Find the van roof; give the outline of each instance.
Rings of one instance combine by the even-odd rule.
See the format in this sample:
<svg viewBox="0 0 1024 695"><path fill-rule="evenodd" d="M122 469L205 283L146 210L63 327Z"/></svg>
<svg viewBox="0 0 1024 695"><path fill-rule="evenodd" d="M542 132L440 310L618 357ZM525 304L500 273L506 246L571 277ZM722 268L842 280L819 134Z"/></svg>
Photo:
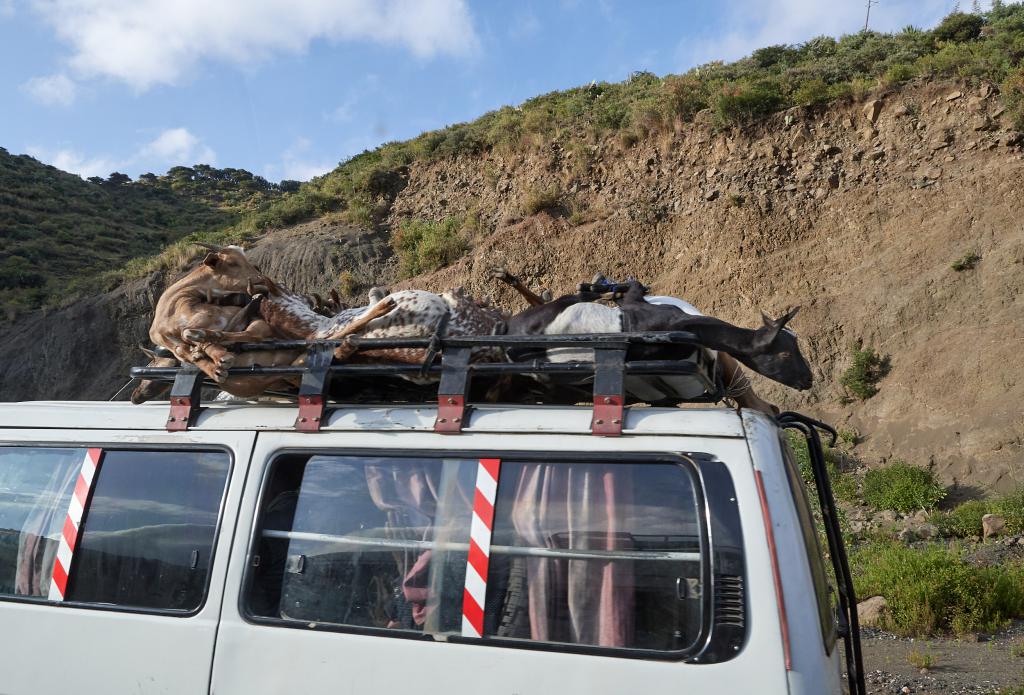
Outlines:
<svg viewBox="0 0 1024 695"><path fill-rule="evenodd" d="M0 429L60 429L165 430L169 405L166 401L135 405L125 402L87 401L34 401L15 403L0 403ZM465 432L591 434L592 406L480 405L469 409ZM683 408L631 407L625 409L624 434L706 436L740 438L744 436L743 421L734 410L721 407ZM433 431L437 410L433 405L370 405L329 407L321 431ZM206 403L191 430L220 430L294 431L296 412L294 403L211 402Z"/></svg>

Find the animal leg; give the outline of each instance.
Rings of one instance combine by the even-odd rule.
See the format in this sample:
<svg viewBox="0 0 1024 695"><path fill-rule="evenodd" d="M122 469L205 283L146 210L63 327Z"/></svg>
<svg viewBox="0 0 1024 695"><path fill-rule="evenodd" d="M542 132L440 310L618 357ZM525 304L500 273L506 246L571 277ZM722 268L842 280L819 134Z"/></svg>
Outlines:
<svg viewBox="0 0 1024 695"><path fill-rule="evenodd" d="M395 309L397 303L390 297L385 297L366 312L343 327L326 336L326 340L337 340L354 334L363 330L373 320L389 313ZM345 359L353 353L355 349L348 340L344 344L335 349L335 359Z"/></svg>
<svg viewBox="0 0 1024 695"><path fill-rule="evenodd" d="M493 279L498 280L507 284L517 291L520 295L524 297L530 306L539 306L545 304L547 300L533 292L517 277L508 272L505 268L499 267L495 267L488 270L488 275Z"/></svg>
<svg viewBox="0 0 1024 695"><path fill-rule="evenodd" d="M251 323L243 331L228 331L200 328L189 328L182 331L182 336L186 341L197 344L204 343L216 343L223 344L245 342L258 342L273 337L273 332L265 321L259 320Z"/></svg>
<svg viewBox="0 0 1024 695"><path fill-rule="evenodd" d="M725 352L718 352L718 360L722 367L724 381L726 385L726 396L733 399L739 408L746 408L759 411L771 417L777 415L780 411L778 407L762 399L755 391L748 377L736 360Z"/></svg>

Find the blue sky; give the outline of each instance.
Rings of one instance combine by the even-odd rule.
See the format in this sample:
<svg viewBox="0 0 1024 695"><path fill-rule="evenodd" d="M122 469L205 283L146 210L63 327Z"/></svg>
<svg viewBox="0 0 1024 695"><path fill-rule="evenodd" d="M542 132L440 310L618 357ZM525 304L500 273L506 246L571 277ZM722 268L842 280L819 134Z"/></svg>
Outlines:
<svg viewBox="0 0 1024 695"><path fill-rule="evenodd" d="M0 146L82 175L161 173L175 164L208 163L245 168L271 179L306 179L333 168L340 160L389 140L400 140L550 91L602 80L619 81L638 69L666 75L715 59L736 59L763 45L800 42L816 35L851 33L863 25L865 0L526 0L502 2L433 0L0 0ZM872 29L896 30L908 24L929 27L954 7L954 0L881 0L872 8Z"/></svg>

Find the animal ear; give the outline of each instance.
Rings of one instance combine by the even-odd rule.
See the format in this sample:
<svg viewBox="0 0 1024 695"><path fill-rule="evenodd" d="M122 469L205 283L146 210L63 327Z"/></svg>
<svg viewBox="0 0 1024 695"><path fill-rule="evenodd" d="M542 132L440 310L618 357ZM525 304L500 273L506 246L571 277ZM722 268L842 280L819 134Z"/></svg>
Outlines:
<svg viewBox="0 0 1024 695"><path fill-rule="evenodd" d="M784 326L797 315L801 308L802 307L798 305L790 310L776 321L780 329Z"/></svg>
<svg viewBox="0 0 1024 695"><path fill-rule="evenodd" d="M210 267L216 267L220 260L220 256L216 253L212 252L207 254L202 263Z"/></svg>

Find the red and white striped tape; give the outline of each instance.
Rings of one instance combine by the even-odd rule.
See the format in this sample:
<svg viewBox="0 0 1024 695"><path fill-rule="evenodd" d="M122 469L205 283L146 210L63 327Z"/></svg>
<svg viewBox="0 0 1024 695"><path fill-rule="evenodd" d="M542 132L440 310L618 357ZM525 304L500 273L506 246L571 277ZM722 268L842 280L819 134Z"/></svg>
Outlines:
<svg viewBox="0 0 1024 695"><path fill-rule="evenodd" d="M484 625L484 614L491 540L494 517L494 506L501 463L499 459L480 459L479 462L475 489L463 602L462 637L482 637Z"/></svg>
<svg viewBox="0 0 1024 695"><path fill-rule="evenodd" d="M100 448L89 448L82 463L77 481L69 503L67 514L54 563L48 597L52 601L64 601L68 578L74 553L78 543L80 524L93 487L102 452Z"/></svg>

